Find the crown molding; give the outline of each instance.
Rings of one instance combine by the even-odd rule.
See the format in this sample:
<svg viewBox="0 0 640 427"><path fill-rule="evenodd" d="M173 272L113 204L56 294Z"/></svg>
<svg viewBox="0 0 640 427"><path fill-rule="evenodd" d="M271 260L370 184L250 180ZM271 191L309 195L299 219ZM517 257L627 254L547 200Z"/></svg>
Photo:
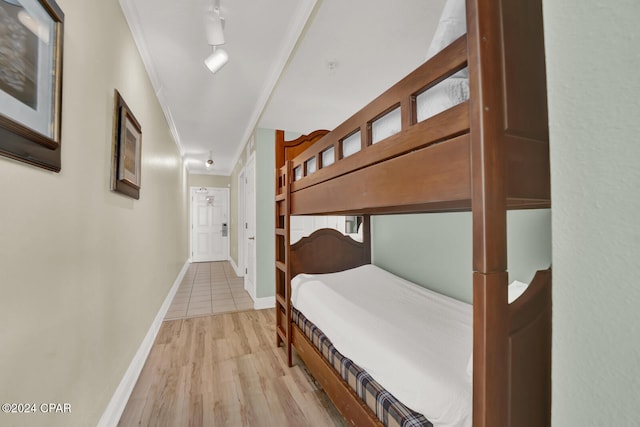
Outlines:
<svg viewBox="0 0 640 427"><path fill-rule="evenodd" d="M249 121L242 138L234 155L230 166L231 172L239 160L248 141L251 136L255 131L258 122L273 92L305 31L310 24L314 15L322 0L304 0L300 1L291 24L282 44L282 48L269 74L268 78Z"/></svg>
<svg viewBox="0 0 640 427"><path fill-rule="evenodd" d="M170 109L164 97L164 89L158 77L155 64L152 59L143 35L140 29L142 27L138 11L135 5L135 0L119 0L120 6L134 40L158 101L164 114L167 124L181 156L184 156L185 150L181 143L180 137Z"/></svg>

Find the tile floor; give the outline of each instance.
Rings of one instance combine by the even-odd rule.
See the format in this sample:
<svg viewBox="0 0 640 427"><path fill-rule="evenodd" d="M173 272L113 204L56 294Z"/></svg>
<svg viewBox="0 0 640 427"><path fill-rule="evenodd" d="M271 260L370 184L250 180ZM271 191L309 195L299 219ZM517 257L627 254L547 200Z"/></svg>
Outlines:
<svg viewBox="0 0 640 427"><path fill-rule="evenodd" d="M244 289L243 278L237 277L229 262L224 261L220 262L208 262L191 264L178 290L164 320L172 320L227 312L253 310L253 301L248 293Z"/></svg>

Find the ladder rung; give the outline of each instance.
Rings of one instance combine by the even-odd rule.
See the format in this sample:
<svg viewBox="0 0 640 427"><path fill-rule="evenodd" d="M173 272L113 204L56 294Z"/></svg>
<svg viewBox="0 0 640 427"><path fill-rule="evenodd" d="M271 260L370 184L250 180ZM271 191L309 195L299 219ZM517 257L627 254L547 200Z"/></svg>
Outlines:
<svg viewBox="0 0 640 427"><path fill-rule="evenodd" d="M277 329L277 333L280 337L286 344L287 340L287 337L286 332L282 327L278 326Z"/></svg>
<svg viewBox="0 0 640 427"><path fill-rule="evenodd" d="M276 268L277 268L282 271L286 273L286 266L283 262L277 261L276 262Z"/></svg>
<svg viewBox="0 0 640 427"><path fill-rule="evenodd" d="M282 228L276 228L275 234L277 235L284 236L286 235L286 229Z"/></svg>

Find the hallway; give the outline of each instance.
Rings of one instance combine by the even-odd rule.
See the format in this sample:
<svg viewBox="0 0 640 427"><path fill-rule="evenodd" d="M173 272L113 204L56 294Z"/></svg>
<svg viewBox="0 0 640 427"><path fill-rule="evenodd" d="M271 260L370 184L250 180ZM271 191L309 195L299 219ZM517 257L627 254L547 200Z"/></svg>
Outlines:
<svg viewBox="0 0 640 427"><path fill-rule="evenodd" d="M244 289L243 278L237 276L228 260L227 261L213 262L191 263L166 315L164 320L174 320L237 311L253 310L253 301L248 293Z"/></svg>
<svg viewBox="0 0 640 427"><path fill-rule="evenodd" d="M284 351L275 346L275 309L229 313L163 322L159 333L118 425L119 427L142 426L191 426L198 427L265 426L300 427L329 426L344 427L348 425L324 392L307 373L302 363L295 357L294 367L288 368Z"/></svg>

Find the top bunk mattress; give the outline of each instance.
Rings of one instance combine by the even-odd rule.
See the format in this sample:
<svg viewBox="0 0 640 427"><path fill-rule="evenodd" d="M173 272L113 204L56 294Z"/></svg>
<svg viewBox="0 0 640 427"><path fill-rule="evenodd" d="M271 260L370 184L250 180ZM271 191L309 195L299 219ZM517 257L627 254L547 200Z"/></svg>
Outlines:
<svg viewBox="0 0 640 427"><path fill-rule="evenodd" d="M300 274L293 279L291 301L294 307L300 311L324 333L344 356L349 357L406 406L422 414L437 427L471 427L472 387L467 367L472 351L472 306L418 286L371 264L342 272L326 274Z"/></svg>

